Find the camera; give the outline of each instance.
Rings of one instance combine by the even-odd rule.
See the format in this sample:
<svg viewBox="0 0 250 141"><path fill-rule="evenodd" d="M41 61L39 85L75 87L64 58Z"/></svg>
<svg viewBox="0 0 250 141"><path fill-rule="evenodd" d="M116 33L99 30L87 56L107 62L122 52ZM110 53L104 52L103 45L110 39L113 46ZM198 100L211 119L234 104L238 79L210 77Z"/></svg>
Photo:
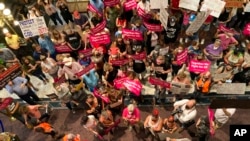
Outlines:
<svg viewBox="0 0 250 141"><path fill-rule="evenodd" d="M178 108L171 113L172 117L173 116L176 114L184 112L183 111L180 107Z"/></svg>

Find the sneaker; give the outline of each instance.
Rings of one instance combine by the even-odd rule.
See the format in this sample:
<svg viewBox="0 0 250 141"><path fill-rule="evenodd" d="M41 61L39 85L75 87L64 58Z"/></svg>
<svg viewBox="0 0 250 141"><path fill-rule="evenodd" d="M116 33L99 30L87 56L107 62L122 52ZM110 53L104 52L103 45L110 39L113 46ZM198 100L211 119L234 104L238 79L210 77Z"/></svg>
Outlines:
<svg viewBox="0 0 250 141"><path fill-rule="evenodd" d="M205 43L205 39L202 39L200 44L203 45Z"/></svg>
<svg viewBox="0 0 250 141"><path fill-rule="evenodd" d="M189 39L187 38L185 38L185 43L188 43Z"/></svg>
<svg viewBox="0 0 250 141"><path fill-rule="evenodd" d="M180 43L183 43L183 38L180 38Z"/></svg>

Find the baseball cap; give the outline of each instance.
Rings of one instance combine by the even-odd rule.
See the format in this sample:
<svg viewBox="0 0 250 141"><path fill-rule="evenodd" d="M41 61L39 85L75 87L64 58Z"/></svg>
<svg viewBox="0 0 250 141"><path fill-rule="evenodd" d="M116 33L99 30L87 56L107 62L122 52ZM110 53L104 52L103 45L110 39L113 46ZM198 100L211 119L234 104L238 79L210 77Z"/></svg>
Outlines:
<svg viewBox="0 0 250 141"><path fill-rule="evenodd" d="M158 117L159 113L159 110L157 109L153 109L152 114L153 116Z"/></svg>

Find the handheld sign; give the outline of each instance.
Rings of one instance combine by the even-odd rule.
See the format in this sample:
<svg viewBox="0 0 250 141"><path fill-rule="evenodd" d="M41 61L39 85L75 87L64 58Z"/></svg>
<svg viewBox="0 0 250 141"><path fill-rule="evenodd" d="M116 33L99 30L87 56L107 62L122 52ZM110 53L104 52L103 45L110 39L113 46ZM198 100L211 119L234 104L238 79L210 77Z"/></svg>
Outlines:
<svg viewBox="0 0 250 141"><path fill-rule="evenodd" d="M137 7L137 4L135 0L131 0L126 2L125 2L123 6L125 11L133 10L133 9Z"/></svg>
<svg viewBox="0 0 250 141"><path fill-rule="evenodd" d="M90 35L90 41L91 45L102 44L109 44L110 42L110 35L106 34L102 34L100 35Z"/></svg>
<svg viewBox="0 0 250 141"><path fill-rule="evenodd" d="M66 45L55 45L55 49L57 53L67 53L72 52L72 50L69 46L65 44Z"/></svg>
<svg viewBox="0 0 250 141"><path fill-rule="evenodd" d="M138 15L144 20L147 20L151 18L152 16L144 11L144 10L139 7L137 10Z"/></svg>
<svg viewBox="0 0 250 141"><path fill-rule="evenodd" d="M161 32L163 29L161 25L162 24L153 24L147 23L145 20L144 23L143 23L148 30L157 32Z"/></svg>
<svg viewBox="0 0 250 141"><path fill-rule="evenodd" d="M188 54L188 50L184 50L183 52L177 54L177 63L180 65L184 63L185 63L185 62L187 59Z"/></svg>
<svg viewBox="0 0 250 141"><path fill-rule="evenodd" d="M122 77L124 78L116 78L114 81L114 86L117 90L118 89L124 88L123 83L129 78L126 77Z"/></svg>
<svg viewBox="0 0 250 141"><path fill-rule="evenodd" d="M122 35L127 38L130 39L132 39L142 41L143 40L143 36L141 32L139 31L135 31L127 29L122 29Z"/></svg>
<svg viewBox="0 0 250 141"><path fill-rule="evenodd" d="M145 51L142 52L138 54L130 55L126 56L129 57L130 57L135 60L142 60L146 59L147 55Z"/></svg>
<svg viewBox="0 0 250 141"><path fill-rule="evenodd" d="M192 72L201 72L202 73L208 71L210 68L210 63L211 65L210 61L201 61L191 60L189 63L189 71Z"/></svg>
<svg viewBox="0 0 250 141"><path fill-rule="evenodd" d="M106 103L110 103L110 99L108 97L104 96L101 95L97 89L94 89L93 93L95 97L98 97L99 98Z"/></svg>
<svg viewBox="0 0 250 141"><path fill-rule="evenodd" d="M92 28L91 31L93 34L96 34L102 31L106 26L106 20L103 20L102 22L96 25L96 27Z"/></svg>
<svg viewBox="0 0 250 141"><path fill-rule="evenodd" d="M76 72L76 76L80 77L88 72L94 68L95 68L95 64L92 63L89 65L81 71L77 73Z"/></svg>
<svg viewBox="0 0 250 141"><path fill-rule="evenodd" d="M200 0L180 0L179 5L180 8L184 8L189 10L196 11L198 10Z"/></svg>
<svg viewBox="0 0 250 141"><path fill-rule="evenodd" d="M36 17L34 18L21 21L19 21L19 26L23 34L24 38L27 38L37 36L43 34L48 33L48 29L47 27L43 16L39 16L41 17Z"/></svg>
<svg viewBox="0 0 250 141"><path fill-rule="evenodd" d="M62 75L62 76L54 79L54 85L58 85L57 86L65 82L66 80L65 75Z"/></svg>
<svg viewBox="0 0 250 141"><path fill-rule="evenodd" d="M103 1L105 6L107 7L108 6L112 6L116 5L120 3L120 0L105 0Z"/></svg>
<svg viewBox="0 0 250 141"><path fill-rule="evenodd" d="M0 89L4 87L6 86L4 85L7 85L9 81L14 79L22 74L21 67L17 62L16 64L14 64L7 69L7 70L0 74Z"/></svg>
<svg viewBox="0 0 250 141"><path fill-rule="evenodd" d="M137 96L139 96L141 93L142 88L142 84L140 82L132 80L126 80L123 84L126 89L131 92Z"/></svg>
<svg viewBox="0 0 250 141"><path fill-rule="evenodd" d="M220 15L226 3L225 1L219 0L204 0L204 2L201 7L200 11L204 11L211 10L212 12L211 11L210 15L216 17L217 19Z"/></svg>
<svg viewBox="0 0 250 141"><path fill-rule="evenodd" d="M169 89L171 85L170 83L163 80L161 80L158 78L157 78L150 76L149 79L149 83L153 85L158 85L162 87L167 88Z"/></svg>
<svg viewBox="0 0 250 141"><path fill-rule="evenodd" d="M93 5L89 4L87 7L88 10L94 13L96 13L100 18L102 16L102 12L101 14Z"/></svg>
<svg viewBox="0 0 250 141"><path fill-rule="evenodd" d="M110 61L112 65L117 66L122 66L130 62L129 61L128 59L118 59L116 60L112 60Z"/></svg>
<svg viewBox="0 0 250 141"><path fill-rule="evenodd" d="M88 57L92 55L92 50L94 49L90 48L87 48L89 49L77 51L82 54L86 57Z"/></svg>

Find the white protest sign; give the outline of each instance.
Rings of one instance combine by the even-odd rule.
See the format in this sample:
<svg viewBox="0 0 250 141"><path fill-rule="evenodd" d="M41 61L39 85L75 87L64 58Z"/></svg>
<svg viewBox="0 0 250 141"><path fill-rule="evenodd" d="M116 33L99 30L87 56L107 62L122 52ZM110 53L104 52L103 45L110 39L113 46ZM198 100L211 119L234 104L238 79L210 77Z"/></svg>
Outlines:
<svg viewBox="0 0 250 141"><path fill-rule="evenodd" d="M200 11L204 11L211 10L211 11L210 15L216 17L217 19L220 15L226 3L225 1L219 0L205 0L201 7Z"/></svg>
<svg viewBox="0 0 250 141"><path fill-rule="evenodd" d="M168 0L150 0L150 9L159 9L163 6L165 8L169 7L168 6Z"/></svg>
<svg viewBox="0 0 250 141"><path fill-rule="evenodd" d="M180 0L179 6L180 8L184 8L189 10L196 11L198 10L200 0Z"/></svg>
<svg viewBox="0 0 250 141"><path fill-rule="evenodd" d="M207 18L209 16L210 12L201 11L203 12L199 12L195 19L191 24L186 31L186 34L192 34L197 32L200 28Z"/></svg>
<svg viewBox="0 0 250 141"><path fill-rule="evenodd" d="M39 17L38 17L31 19L20 21L19 20L19 25L23 34L24 38L27 38L43 34L48 33L48 29L47 27L43 16Z"/></svg>
<svg viewBox="0 0 250 141"><path fill-rule="evenodd" d="M169 15L167 11L164 7L163 4L160 9L160 17L159 18L162 24L165 29L166 31L167 29L168 21L168 17Z"/></svg>

